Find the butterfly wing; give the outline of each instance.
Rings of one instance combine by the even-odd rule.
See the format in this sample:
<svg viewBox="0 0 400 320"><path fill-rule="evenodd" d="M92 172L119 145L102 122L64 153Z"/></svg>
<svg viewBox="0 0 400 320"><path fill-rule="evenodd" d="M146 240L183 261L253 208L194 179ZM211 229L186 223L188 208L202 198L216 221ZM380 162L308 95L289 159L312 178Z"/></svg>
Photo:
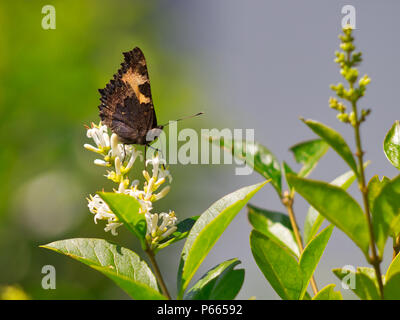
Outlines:
<svg viewBox="0 0 400 320"><path fill-rule="evenodd" d="M157 121L151 94L150 83L145 58L141 50L137 47L132 50L124 53L125 60L121 65L121 67L104 89L100 89L101 99L101 104L99 107L101 120L105 124L116 134L123 143L132 144L146 144L146 138L147 132L153 128L157 127Z"/></svg>

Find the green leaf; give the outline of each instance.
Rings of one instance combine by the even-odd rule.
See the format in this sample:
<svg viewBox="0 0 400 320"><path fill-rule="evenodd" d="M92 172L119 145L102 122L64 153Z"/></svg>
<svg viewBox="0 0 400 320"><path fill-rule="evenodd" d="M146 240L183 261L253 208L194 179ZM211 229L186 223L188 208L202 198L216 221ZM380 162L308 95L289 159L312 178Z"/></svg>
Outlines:
<svg viewBox="0 0 400 320"><path fill-rule="evenodd" d="M306 244L316 235L324 220L324 217L317 212L311 205L310 207L305 220L304 229L304 241ZM336 186L341 187L346 190L351 184L355 181L356 177L353 171L348 171L340 176L333 180L330 184Z"/></svg>
<svg viewBox="0 0 400 320"><path fill-rule="evenodd" d="M313 131L328 143L345 161L358 177L358 170L357 165L350 148L342 136L338 132L331 128L319 122L312 120L305 120L301 120Z"/></svg>
<svg viewBox="0 0 400 320"><path fill-rule="evenodd" d="M322 289L314 296L312 300L343 300L342 296L340 292L341 291L334 291L335 285L336 284L329 284Z"/></svg>
<svg viewBox="0 0 400 320"><path fill-rule="evenodd" d="M371 211L372 212L373 212L373 208L374 202L376 198L381 191L384 186L389 182L390 182L390 179L384 176L383 176L382 180L380 180L378 175L373 176L368 183L368 197L369 207Z"/></svg>
<svg viewBox="0 0 400 320"><path fill-rule="evenodd" d="M387 158L393 166L400 170L400 125L399 121L395 121L395 122L392 127L388 132L384 140L384 142L383 146L385 154Z"/></svg>
<svg viewBox="0 0 400 320"><path fill-rule="evenodd" d="M331 185L327 183L298 177L288 173L287 178L294 187L296 191L304 198L322 215L329 221L349 236L362 250L366 256L368 256L369 242L369 233L366 219L362 210L359 205L346 191L339 187Z"/></svg>
<svg viewBox="0 0 400 320"><path fill-rule="evenodd" d="M139 256L130 250L108 242L102 239L93 239L78 238L52 242L41 247L43 247L65 255L77 260L102 273L113 281L134 299L141 300L159 300L166 298L159 293L155 277L145 262L141 260Z"/></svg>
<svg viewBox="0 0 400 320"><path fill-rule="evenodd" d="M295 236L288 216L282 213L267 210L256 207L248 203L248 218L253 228L267 236L267 237L272 238L277 242L285 246L292 251L292 253L299 257L300 254L299 249L295 239Z"/></svg>
<svg viewBox="0 0 400 320"><path fill-rule="evenodd" d="M241 263L238 259L235 258L224 262L216 266L208 271L183 297L184 300L232 300L236 297L240 290L244 281L245 271L242 269L234 270L235 266Z"/></svg>
<svg viewBox="0 0 400 320"><path fill-rule="evenodd" d="M318 162L321 158L329 149L329 145L324 141L320 139L316 139L297 144L289 149L293 152L296 162L304 164L298 175L302 177L306 177L314 169Z"/></svg>
<svg viewBox="0 0 400 320"><path fill-rule="evenodd" d="M379 300L380 296L377 281L375 276L375 272L373 268L362 267L358 267L356 271L348 270L336 269L332 270L335 275L341 280L345 282L355 294L363 300ZM355 279L354 283L349 279ZM348 279L351 281L346 281Z"/></svg>
<svg viewBox="0 0 400 320"><path fill-rule="evenodd" d="M284 174L285 177L287 173L291 173L297 175L297 173L285 162L283 162L282 165L283 170ZM290 189L291 190L292 190L292 186L288 183L288 185Z"/></svg>
<svg viewBox="0 0 400 320"><path fill-rule="evenodd" d="M187 237L191 229L199 217L200 216L193 216L195 217L188 218L180 222L176 225L177 229L173 234L166 238L161 241L160 242L157 247L154 251L156 253L160 250L170 245Z"/></svg>
<svg viewBox="0 0 400 320"><path fill-rule="evenodd" d="M400 300L400 289L399 291L400 285L400 273L395 273L397 274L392 275L389 280L384 286L384 298L387 300Z"/></svg>
<svg viewBox="0 0 400 320"><path fill-rule="evenodd" d="M107 204L111 210L126 227L134 234L138 237L141 242L143 249L145 246L146 222L144 214L139 214L139 210L141 207L140 203L136 199L131 196L125 194L109 192L98 192L98 194Z"/></svg>
<svg viewBox="0 0 400 320"><path fill-rule="evenodd" d="M390 279L393 276L398 273L400 273L400 254L397 254L395 258L391 263L388 268L387 272L385 276L385 282L387 283Z"/></svg>
<svg viewBox="0 0 400 320"><path fill-rule="evenodd" d="M400 176L398 176L386 184L376 198L373 205L372 221L378 250L379 250L380 256L382 256L387 239L389 235L394 236L398 235L400 231Z"/></svg>
<svg viewBox="0 0 400 320"><path fill-rule="evenodd" d="M300 299L303 296L307 289L310 280L316 268L323 253L332 233L334 226L329 226L312 239L306 247L301 255L299 263L303 276L303 286L302 293Z"/></svg>
<svg viewBox="0 0 400 320"><path fill-rule="evenodd" d="M291 300L296 300L300 299L303 286L303 280L302 273L295 257L287 248L276 243L271 239L256 230L252 230L250 237L250 244L254 259L268 281L273 288L282 299Z"/></svg>
<svg viewBox="0 0 400 320"><path fill-rule="evenodd" d="M182 296L194 274L211 249L230 223L239 212L254 195L259 190L269 182L267 181L250 186L245 187L227 195L216 202L201 215L192 228L188 236L181 254L181 259L178 274L178 298Z"/></svg>
<svg viewBox="0 0 400 320"><path fill-rule="evenodd" d="M229 152L238 159L244 162L250 167L267 179L271 179L271 183L280 196L282 191L281 172L280 165L274 154L271 152L264 146L258 143L244 140L220 139L219 135L214 137L208 137L209 141L216 145L217 145Z"/></svg>
<svg viewBox="0 0 400 320"><path fill-rule="evenodd" d="M311 205L308 210L307 214L304 227L304 243L307 245L318 232L325 219L322 215L321 216L317 210L315 210Z"/></svg>

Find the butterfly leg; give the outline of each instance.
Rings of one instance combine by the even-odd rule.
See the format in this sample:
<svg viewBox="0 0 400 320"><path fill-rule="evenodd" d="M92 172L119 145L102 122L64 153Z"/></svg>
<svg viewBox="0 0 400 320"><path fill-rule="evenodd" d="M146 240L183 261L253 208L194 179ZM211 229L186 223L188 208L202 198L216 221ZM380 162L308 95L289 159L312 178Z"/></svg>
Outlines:
<svg viewBox="0 0 400 320"><path fill-rule="evenodd" d="M126 156L126 151L125 146L126 148L126 144L123 144L123 149L124 153L122 161L121 160L122 164L123 164L125 160Z"/></svg>
<svg viewBox="0 0 400 320"><path fill-rule="evenodd" d="M164 159L164 156L162 150L159 149L154 147L149 144L147 145L145 145L145 149L146 147L147 146L152 149L160 153L162 158ZM165 171L166 168L164 164L163 162L162 165L162 166Z"/></svg>
<svg viewBox="0 0 400 320"><path fill-rule="evenodd" d="M146 166L147 158L147 145L145 145L144 148L144 170L146 170L147 164Z"/></svg>

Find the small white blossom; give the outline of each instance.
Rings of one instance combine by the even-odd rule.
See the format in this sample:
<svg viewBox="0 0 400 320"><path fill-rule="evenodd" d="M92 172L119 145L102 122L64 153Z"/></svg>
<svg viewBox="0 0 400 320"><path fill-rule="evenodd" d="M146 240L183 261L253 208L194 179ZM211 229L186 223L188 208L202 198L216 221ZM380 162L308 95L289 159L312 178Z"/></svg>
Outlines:
<svg viewBox="0 0 400 320"><path fill-rule="evenodd" d="M143 170L143 175L145 179L144 184L142 189L139 188L139 180L130 181L127 174L133 167L137 159L143 160L142 152L136 149L134 145L125 145L119 142L118 136L114 133L109 136L106 126L100 124L96 125L92 123L92 127L87 129L87 137L93 139L96 146L88 144L83 145L86 149L97 153L103 155L103 159L98 159L94 160L94 164L100 166L110 168L105 176L109 179L118 184L118 189L113 192L126 194L136 199L140 205L139 214L144 214L147 225L147 229L146 238L150 248L155 248L158 242L172 234L178 228L175 226L177 219L174 212L164 213L151 213L153 206L153 202L157 201L165 197L171 189L169 185L156 192L167 180L172 181L172 177L166 167L166 161L157 153L150 159L146 161L145 166L152 165L152 171ZM88 205L90 212L94 214L94 221L103 220L107 222L104 229L106 232L110 231L113 235L117 235L117 228L123 224L102 199L99 195L89 196Z"/></svg>
<svg viewBox="0 0 400 320"><path fill-rule="evenodd" d="M145 215L146 219L147 227L147 233L146 237L151 240L152 244L156 243L161 240L167 237L176 231L177 227L175 226L177 219L174 212L170 211L169 213L164 213L156 214L158 213L153 214L149 213ZM161 221L161 225L158 225L160 222Z"/></svg>
<svg viewBox="0 0 400 320"><path fill-rule="evenodd" d="M111 148L112 156L116 158L120 158L121 161L122 159L121 149L120 147L118 137L114 132L111 136Z"/></svg>
<svg viewBox="0 0 400 320"><path fill-rule="evenodd" d="M84 148L90 151L98 153L101 153L101 150L89 144L84 144Z"/></svg>
<svg viewBox="0 0 400 320"><path fill-rule="evenodd" d="M94 214L94 220L97 225L97 220L107 220L116 218L116 217L112 212L106 203L97 195L94 196L90 195L90 198L86 200L88 200L88 205L90 212Z"/></svg>
<svg viewBox="0 0 400 320"><path fill-rule="evenodd" d="M109 166L108 162L105 161L100 159L95 159L94 162L95 165L106 167Z"/></svg>
<svg viewBox="0 0 400 320"><path fill-rule="evenodd" d="M117 231L115 230L119 227L123 225L123 223L115 222L110 222L112 223L108 223L104 229L106 232L111 231L111 234L114 236L118 235Z"/></svg>
<svg viewBox="0 0 400 320"><path fill-rule="evenodd" d="M153 167L152 171L153 175L153 177L158 177L159 169L160 164L164 166L166 163L165 159L161 158L157 152L155 156L154 154L151 159L146 160L146 166L150 163Z"/></svg>
<svg viewBox="0 0 400 320"><path fill-rule="evenodd" d="M104 125L95 125L93 122L92 125L87 131L87 136L88 138L92 138L95 143L97 147L98 148L96 148L89 144L85 144L84 147L89 150L99 153L102 153L110 147L110 139L107 131L107 127Z"/></svg>
<svg viewBox="0 0 400 320"><path fill-rule="evenodd" d="M157 201L163 198L168 194L170 190L170 186L167 186L163 188L159 193L154 195L154 199L156 199L153 201Z"/></svg>
<svg viewBox="0 0 400 320"><path fill-rule="evenodd" d="M115 171L117 175L121 175L121 161L119 157L116 157L115 160Z"/></svg>
<svg viewBox="0 0 400 320"><path fill-rule="evenodd" d="M124 170L127 172L131 169L134 163L138 157L143 161L143 158L142 153L132 146L128 146L131 148L127 148L125 152L127 153L126 158L129 158L128 164L126 166Z"/></svg>

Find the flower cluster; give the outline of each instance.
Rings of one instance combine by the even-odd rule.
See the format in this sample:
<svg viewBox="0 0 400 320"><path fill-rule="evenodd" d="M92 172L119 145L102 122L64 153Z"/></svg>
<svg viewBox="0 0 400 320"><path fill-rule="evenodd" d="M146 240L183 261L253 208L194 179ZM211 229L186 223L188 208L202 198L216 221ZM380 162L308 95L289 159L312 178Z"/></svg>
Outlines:
<svg viewBox="0 0 400 320"><path fill-rule="evenodd" d="M139 213L145 216L147 224L147 230L146 239L151 249L154 248L159 241L167 237L176 230L176 223L177 219L174 212L164 213L151 213L153 206L153 202L160 200L167 195L170 190L169 185L161 189L162 185L167 182L171 183L172 177L169 172L165 167L166 161L160 157L158 152L153 154L152 158L147 160L145 164L146 169L150 164L152 168L151 172L143 169L144 182L142 190L139 187L139 180L130 181L128 174L132 168L137 159L143 160L142 153L132 145L126 145L119 143L118 136L113 133L110 137L107 127L100 124L96 126L93 122L91 127L87 129L87 137L93 139L96 146L89 144L83 145L86 149L94 152L102 156L102 159L95 159L93 164L109 168L105 176L118 185L118 189L113 191L117 193L123 193L132 196L140 203L141 207ZM93 196L91 194L88 199L88 205L90 212L94 214L94 221L103 220L107 221L104 231L111 231L112 235L117 235L116 229L122 224L104 201L97 194Z"/></svg>
<svg viewBox="0 0 400 320"><path fill-rule="evenodd" d="M355 105L360 98L364 96L367 86L371 80L366 74L358 81L358 87L356 84L359 75L357 67L362 60L362 52L354 52L355 48L353 43L354 39L352 36L352 28L349 26L343 29L343 34L339 36L341 43L340 47L343 51L335 53L336 57L335 61L340 67L340 73L348 83L350 87L346 88L341 82L336 85L331 85L331 89L335 92L338 97L347 101L352 105L353 111L349 113L346 112L346 106L335 98L331 97L329 100L329 106L333 109L338 111L337 117L341 122L349 123L353 126L355 126L366 120L366 118L370 112L370 109L365 110L361 109L361 115L356 114Z"/></svg>

